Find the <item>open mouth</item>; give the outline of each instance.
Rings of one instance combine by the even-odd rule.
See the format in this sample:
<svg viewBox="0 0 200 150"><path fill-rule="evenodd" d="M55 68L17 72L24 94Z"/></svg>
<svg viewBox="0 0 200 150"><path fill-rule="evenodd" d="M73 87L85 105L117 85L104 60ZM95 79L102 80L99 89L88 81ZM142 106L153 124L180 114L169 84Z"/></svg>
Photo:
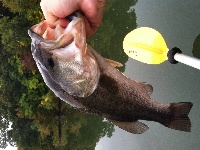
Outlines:
<svg viewBox="0 0 200 150"><path fill-rule="evenodd" d="M42 22L31 27L30 31L36 33L36 36L33 36L33 34L29 35L37 39L39 39L41 47L47 50L52 50L65 47L66 46L71 44L75 39L75 38L77 39L82 32L83 34L83 30L81 30L84 25L83 24L83 20L80 18L76 18L76 19L71 21L66 28L61 27L58 23L55 28L51 28L48 24L47 21L42 21ZM77 43L76 46L78 45Z"/></svg>
<svg viewBox="0 0 200 150"><path fill-rule="evenodd" d="M34 32L43 38L43 39L48 40L56 40L62 36L64 34L68 34L73 27L79 25L77 24L81 24L82 19L78 18L75 18L77 19L71 21L66 28L61 27L58 23L55 28L51 28L48 24L47 21L42 21L41 23L37 24L30 29L30 30Z"/></svg>
<svg viewBox="0 0 200 150"><path fill-rule="evenodd" d="M65 33L64 30L65 32L65 28L62 28L58 23L55 28L51 28L48 24L47 21L42 21L42 22L32 27L31 30L46 40L56 40Z"/></svg>

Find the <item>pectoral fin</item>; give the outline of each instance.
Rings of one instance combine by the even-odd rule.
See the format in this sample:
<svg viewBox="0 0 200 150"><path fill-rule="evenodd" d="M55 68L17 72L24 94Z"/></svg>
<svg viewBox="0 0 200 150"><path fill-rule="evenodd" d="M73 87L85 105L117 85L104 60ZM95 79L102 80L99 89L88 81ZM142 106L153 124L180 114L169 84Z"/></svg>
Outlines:
<svg viewBox="0 0 200 150"><path fill-rule="evenodd" d="M145 82L139 82L139 83L148 93L150 96L153 92L153 88L152 85L149 84Z"/></svg>
<svg viewBox="0 0 200 150"><path fill-rule="evenodd" d="M116 61L109 59L105 58L107 62L111 64L112 66L117 67L121 67L124 66L120 63Z"/></svg>
<svg viewBox="0 0 200 150"><path fill-rule="evenodd" d="M148 126L143 123L138 121L132 122L123 122L112 120L108 120L110 121L117 126L122 129L128 132L135 134L141 134L148 130L149 128Z"/></svg>

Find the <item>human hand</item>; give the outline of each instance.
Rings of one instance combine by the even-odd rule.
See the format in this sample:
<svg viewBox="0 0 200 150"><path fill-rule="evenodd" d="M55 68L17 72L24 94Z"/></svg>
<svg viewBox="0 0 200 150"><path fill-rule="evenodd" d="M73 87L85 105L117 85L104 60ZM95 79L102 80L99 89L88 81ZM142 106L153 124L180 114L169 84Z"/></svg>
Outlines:
<svg viewBox="0 0 200 150"><path fill-rule="evenodd" d="M65 18L77 10L80 10L83 15L83 16L85 23L86 33L87 37L91 37L95 32L101 23L102 21L104 9L106 2L106 0L41 0L41 1L40 5L46 20L49 25L53 28L58 24L65 28L68 24L69 22L70 21Z"/></svg>

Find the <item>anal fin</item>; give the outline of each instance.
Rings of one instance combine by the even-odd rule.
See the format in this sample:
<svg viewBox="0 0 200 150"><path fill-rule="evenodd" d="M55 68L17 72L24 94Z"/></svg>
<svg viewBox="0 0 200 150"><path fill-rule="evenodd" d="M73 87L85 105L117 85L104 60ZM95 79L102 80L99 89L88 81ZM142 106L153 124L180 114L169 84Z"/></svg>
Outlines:
<svg viewBox="0 0 200 150"><path fill-rule="evenodd" d="M122 122L114 120L108 120L110 121L117 126L122 129L128 132L135 134L141 134L148 130L149 128L148 126L143 123L138 121L132 122Z"/></svg>

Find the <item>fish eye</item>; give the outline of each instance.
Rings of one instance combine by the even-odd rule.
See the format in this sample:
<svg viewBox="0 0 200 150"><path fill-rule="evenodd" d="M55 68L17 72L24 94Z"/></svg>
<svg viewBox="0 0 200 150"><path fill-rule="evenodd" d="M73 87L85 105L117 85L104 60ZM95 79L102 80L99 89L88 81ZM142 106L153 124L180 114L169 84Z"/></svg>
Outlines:
<svg viewBox="0 0 200 150"><path fill-rule="evenodd" d="M44 66L48 69L53 69L54 65L54 62L52 58L48 58L46 62L45 61Z"/></svg>

